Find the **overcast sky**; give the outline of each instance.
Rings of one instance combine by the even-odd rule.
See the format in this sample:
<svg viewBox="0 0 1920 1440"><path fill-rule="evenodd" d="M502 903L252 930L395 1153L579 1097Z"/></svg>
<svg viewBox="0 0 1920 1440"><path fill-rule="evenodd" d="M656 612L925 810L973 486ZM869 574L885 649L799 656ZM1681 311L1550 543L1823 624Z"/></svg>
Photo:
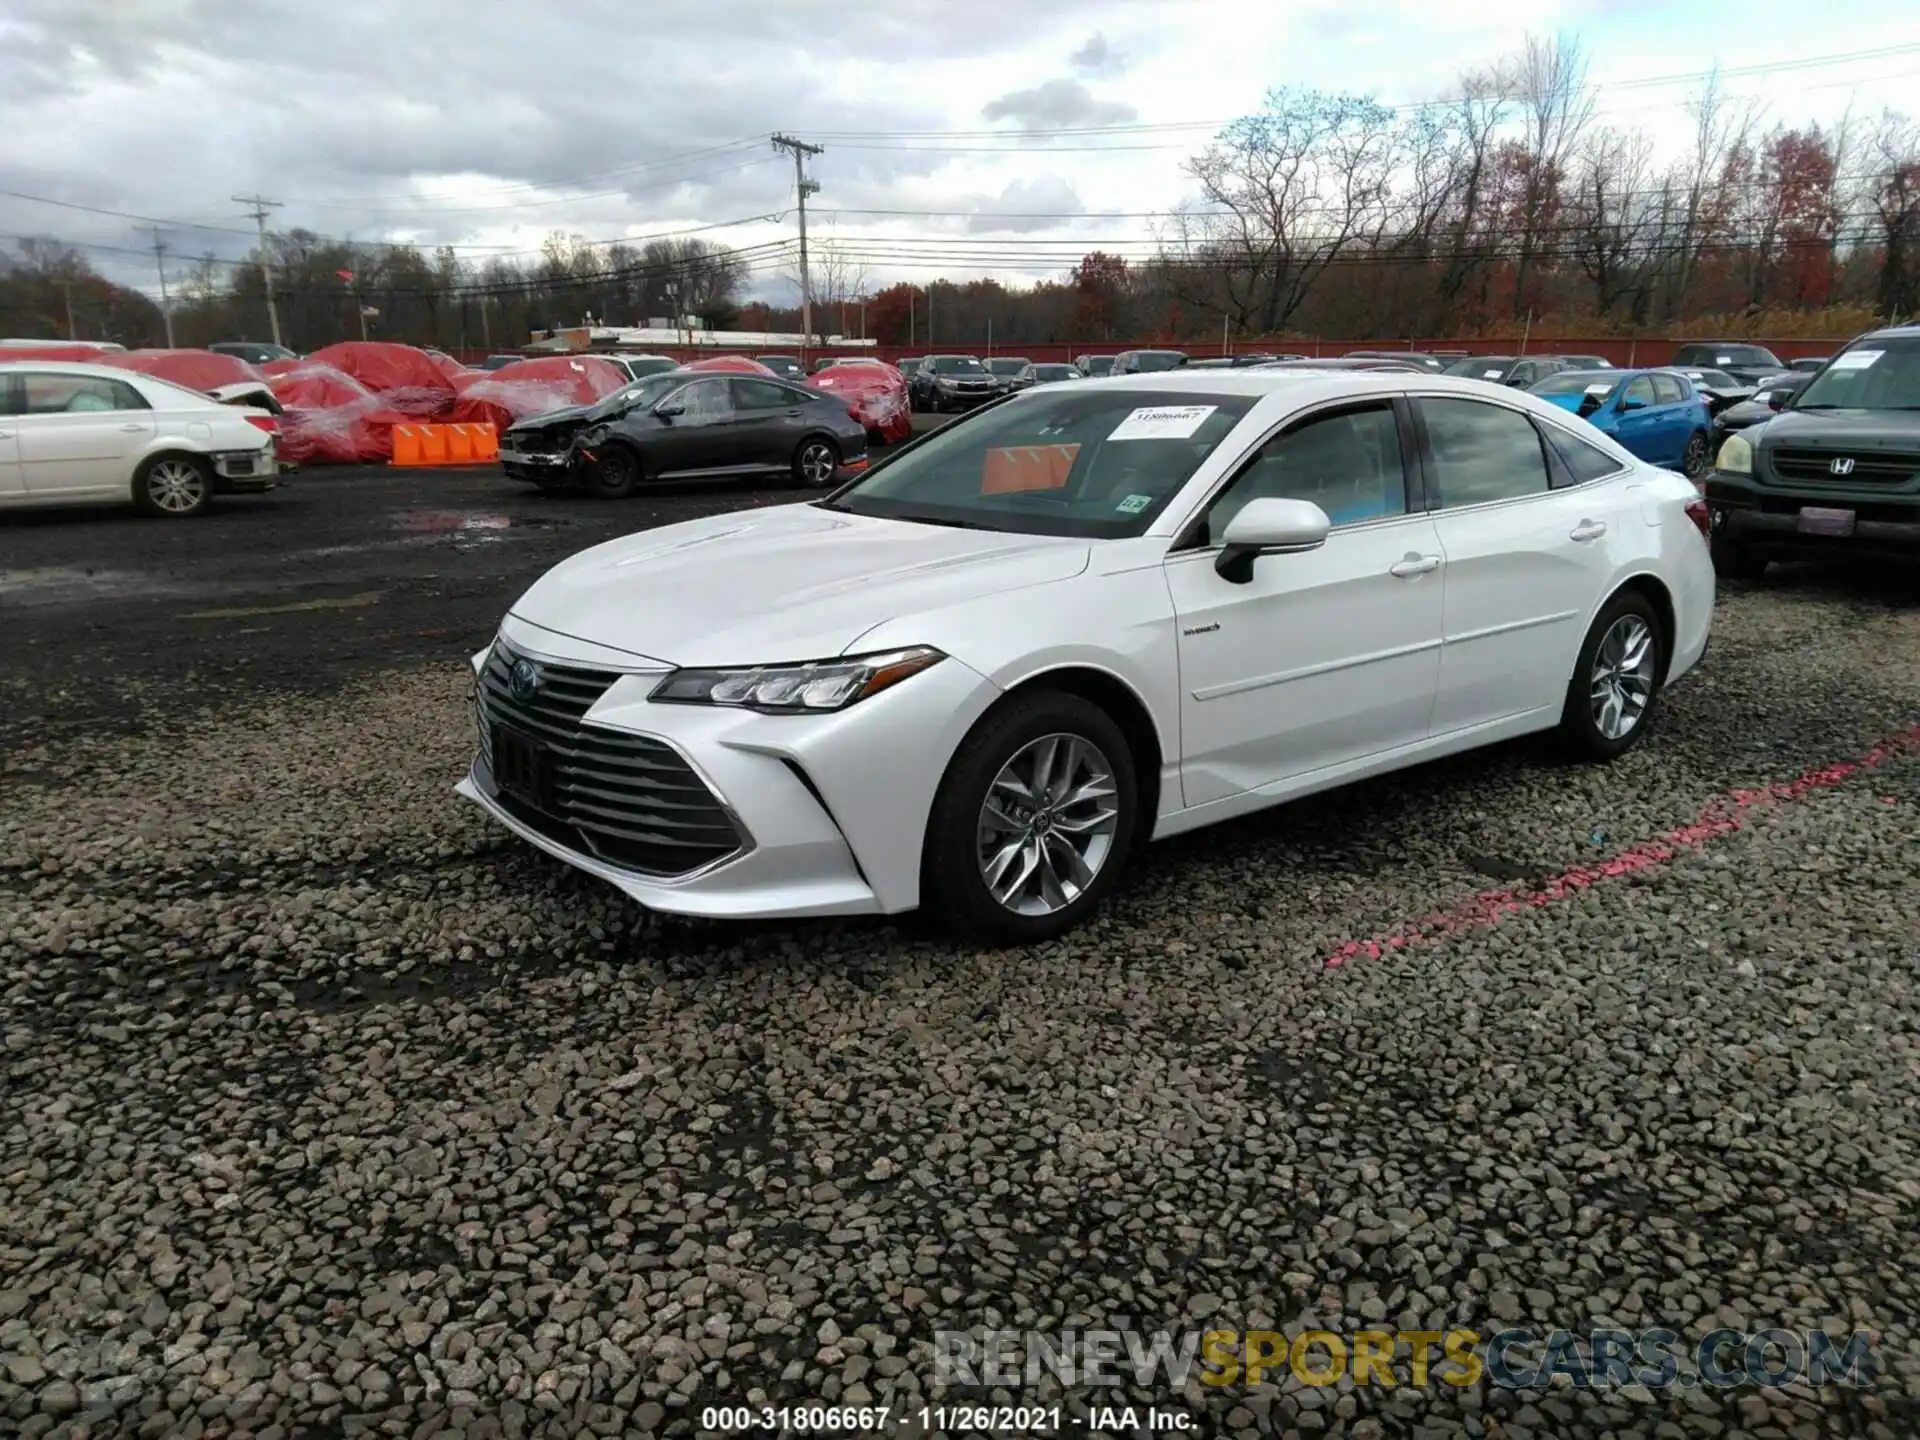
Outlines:
<svg viewBox="0 0 1920 1440"><path fill-rule="evenodd" d="M354 239L456 244L472 258L529 251L556 228L598 241L690 230L743 247L792 235L793 166L766 143L776 129L819 144L811 235L890 252L864 264L869 282L988 272L1013 282L1064 271L1086 248L1141 246L1163 212L1191 197L1181 166L1221 122L1256 108L1267 87L1296 84L1368 92L1392 104L1436 98L1463 69L1490 64L1532 32L1576 35L1588 51L1601 121L1650 126L1678 150L1696 75L1718 63L1728 90L1765 101L1769 117L1792 124L1920 104L1920 4L1851 0L1814 26L1805 7L1544 0L1505 4L1412 0L432 0L0 0L0 190L65 202L66 208L0 193L0 247L27 233L83 242L98 269L152 291L151 238L132 215L161 221L171 267L203 252L244 256L252 225L231 197L258 191L283 203L272 222ZM794 288L776 267L754 276L755 293L790 299Z"/></svg>

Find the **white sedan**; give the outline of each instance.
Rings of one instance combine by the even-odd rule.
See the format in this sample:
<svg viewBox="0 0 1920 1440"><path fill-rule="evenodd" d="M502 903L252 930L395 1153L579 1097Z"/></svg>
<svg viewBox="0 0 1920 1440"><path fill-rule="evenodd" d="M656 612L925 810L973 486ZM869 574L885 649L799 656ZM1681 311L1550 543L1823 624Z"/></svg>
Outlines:
<svg viewBox="0 0 1920 1440"><path fill-rule="evenodd" d="M1647 465L1562 410L1520 392L1416 373L1246 372L1143 374L1093 385L1036 387L921 440L823 501L738 512L640 533L589 549L552 569L514 604L490 647L473 658L480 753L460 791L528 841L664 912L753 917L890 913L930 904L965 933L1018 942L1060 933L1112 891L1133 845L1525 732L1557 729L1573 752L1604 761L1634 746L1651 725L1661 690L1700 661L1709 637L1715 586L1699 495L1685 478Z"/></svg>
<svg viewBox="0 0 1920 1440"><path fill-rule="evenodd" d="M154 377L114 367L79 363L0 363L0 507L130 502L149 514L180 518L204 512L215 492L270 489L279 474L274 445L280 422L265 409L232 405Z"/></svg>

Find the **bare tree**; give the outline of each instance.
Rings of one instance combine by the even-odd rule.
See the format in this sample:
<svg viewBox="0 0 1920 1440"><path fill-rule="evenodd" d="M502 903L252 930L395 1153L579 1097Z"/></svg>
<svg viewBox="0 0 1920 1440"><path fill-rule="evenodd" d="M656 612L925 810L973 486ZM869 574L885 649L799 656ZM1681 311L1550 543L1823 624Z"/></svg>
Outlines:
<svg viewBox="0 0 1920 1440"><path fill-rule="evenodd" d="M1628 320L1637 325L1645 323L1652 295L1652 275L1658 259L1653 241L1657 212L1650 200L1650 141L1643 133L1604 128L1588 136L1576 158L1569 184L1567 211L1570 250L1592 288L1594 310L1604 317L1624 308Z"/></svg>
<svg viewBox="0 0 1920 1440"><path fill-rule="evenodd" d="M1737 197L1759 112L1757 102L1732 100L1723 93L1716 72L1710 75L1698 97L1687 106L1695 124L1691 150L1669 178L1669 190L1678 197L1677 225L1669 243L1665 314L1671 320L1683 310L1703 253L1732 233Z"/></svg>
<svg viewBox="0 0 1920 1440"><path fill-rule="evenodd" d="M1528 36L1513 79L1525 127L1525 151L1513 197L1513 221L1517 242L1513 312L1516 316L1531 303L1528 281L1556 226L1568 163L1593 117L1594 101L1587 85L1588 62L1577 40L1559 36L1550 41Z"/></svg>
<svg viewBox="0 0 1920 1440"><path fill-rule="evenodd" d="M1868 149L1876 174L1871 200L1883 253L1878 289L1879 311L1892 321L1910 318L1920 311L1920 125L1904 114L1886 111L1875 128Z"/></svg>

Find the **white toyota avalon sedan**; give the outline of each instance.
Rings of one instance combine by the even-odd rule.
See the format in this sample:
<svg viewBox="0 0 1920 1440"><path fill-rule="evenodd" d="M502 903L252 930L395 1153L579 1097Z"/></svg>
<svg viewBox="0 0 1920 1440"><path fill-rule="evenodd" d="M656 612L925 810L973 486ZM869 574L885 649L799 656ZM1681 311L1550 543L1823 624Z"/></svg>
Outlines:
<svg viewBox="0 0 1920 1440"><path fill-rule="evenodd" d="M1574 752L1603 761L1630 749L1651 725L1661 689L1697 663L1708 644L1714 589L1702 503L1687 479L1645 464L1567 412L1514 390L1418 374L1247 371L1145 375L1029 390L910 445L825 500L732 513L641 533L592 548L550 570L512 607L491 647L473 658L480 753L460 791L527 840L664 912L755 917L891 913L929 904L965 933L1013 941L1051 936L1083 918L1116 883L1133 846L1350 781L1532 731L1557 729Z"/></svg>
<svg viewBox="0 0 1920 1440"><path fill-rule="evenodd" d="M114 367L82 363L24 362L0 364L0 507L130 502L150 515L180 519L202 513L216 493L265 490L276 482L278 418L264 409L236 406L148 375Z"/></svg>

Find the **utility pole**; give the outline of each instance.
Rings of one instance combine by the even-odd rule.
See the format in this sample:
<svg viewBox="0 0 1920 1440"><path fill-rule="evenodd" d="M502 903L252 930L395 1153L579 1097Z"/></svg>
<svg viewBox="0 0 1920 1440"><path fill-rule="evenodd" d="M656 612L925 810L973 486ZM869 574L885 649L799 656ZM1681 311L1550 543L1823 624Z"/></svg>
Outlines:
<svg viewBox="0 0 1920 1440"><path fill-rule="evenodd" d="M174 331L164 267L164 258L167 248L160 238L160 227L154 226L149 228L152 237L158 275L167 349L175 348Z"/></svg>
<svg viewBox="0 0 1920 1440"><path fill-rule="evenodd" d="M232 197L235 203L250 206L246 213L255 219L259 237L262 272L273 343L277 346L282 345L281 331L275 303L271 273L271 258L268 250L265 220L270 210L280 208L281 202L269 200L256 194L248 197Z"/></svg>
<svg viewBox="0 0 1920 1440"><path fill-rule="evenodd" d="M790 151L794 159L798 205L799 259L802 300L802 333L801 356L803 366L811 338L811 312L806 223L806 200L809 195L818 192L820 186L806 177L805 158L823 153L823 147L809 144L783 134L775 134L770 138L773 148Z"/></svg>
<svg viewBox="0 0 1920 1440"><path fill-rule="evenodd" d="M69 339L77 341L78 337L72 302L72 279L63 279L59 282L63 292Z"/></svg>

